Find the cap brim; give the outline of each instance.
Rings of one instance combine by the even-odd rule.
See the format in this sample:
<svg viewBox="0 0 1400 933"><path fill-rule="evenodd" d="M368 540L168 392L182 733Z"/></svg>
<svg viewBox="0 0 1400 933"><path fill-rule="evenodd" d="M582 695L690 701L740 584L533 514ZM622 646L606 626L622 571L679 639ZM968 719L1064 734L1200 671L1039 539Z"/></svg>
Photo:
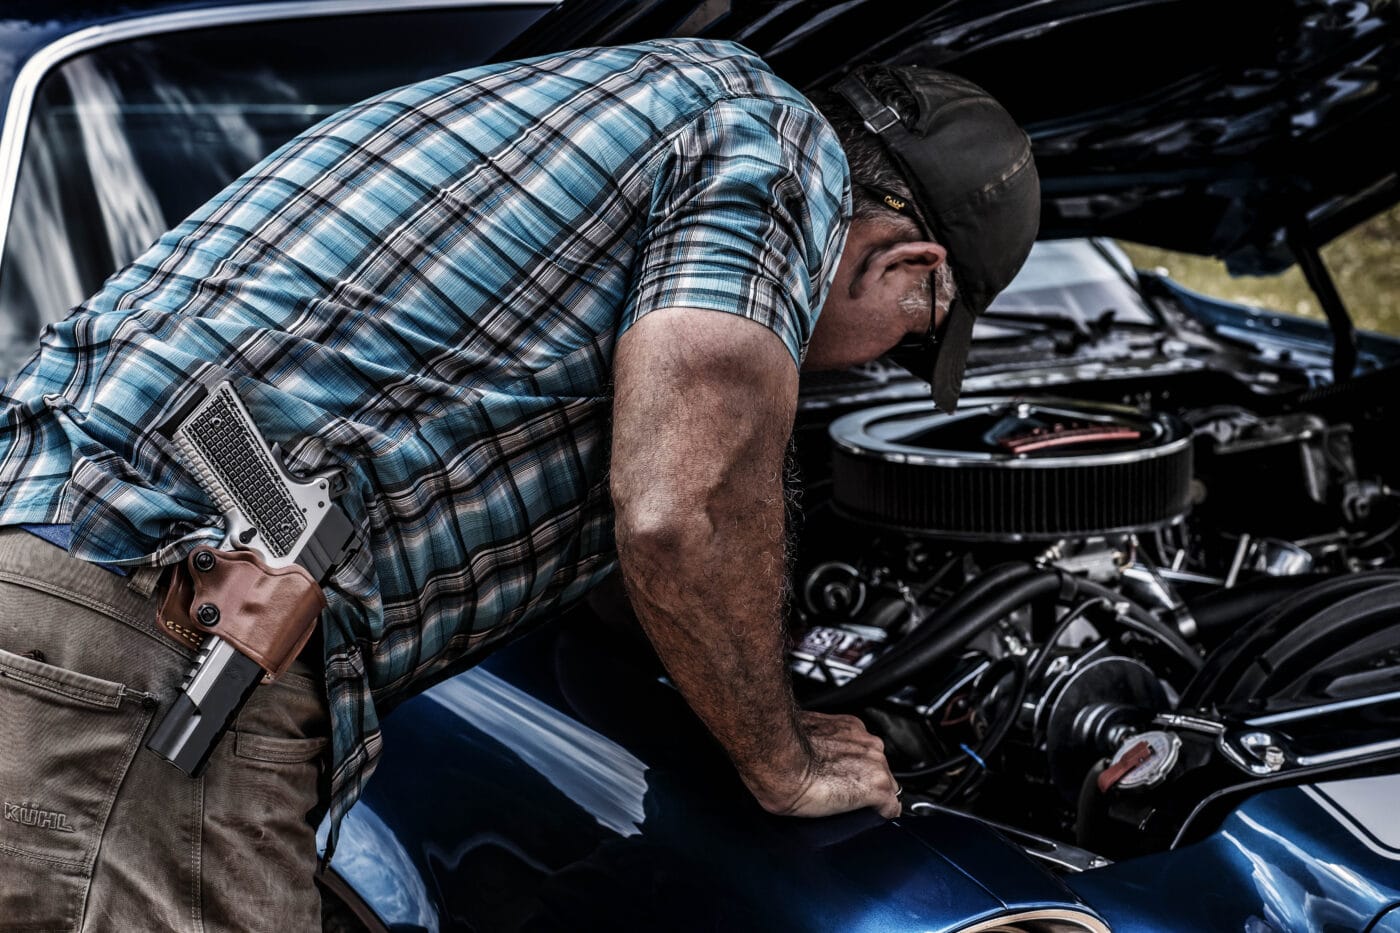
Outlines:
<svg viewBox="0 0 1400 933"><path fill-rule="evenodd" d="M890 360L929 384L938 409L950 413L955 411L961 388L976 316L972 308L959 298L955 298L936 344L931 344L919 339L909 340L890 350L886 355Z"/></svg>
<svg viewBox="0 0 1400 933"><path fill-rule="evenodd" d="M939 410L948 413L955 411L960 394L978 308L973 310L962 298L955 298L950 309L939 344L930 379L934 399Z"/></svg>

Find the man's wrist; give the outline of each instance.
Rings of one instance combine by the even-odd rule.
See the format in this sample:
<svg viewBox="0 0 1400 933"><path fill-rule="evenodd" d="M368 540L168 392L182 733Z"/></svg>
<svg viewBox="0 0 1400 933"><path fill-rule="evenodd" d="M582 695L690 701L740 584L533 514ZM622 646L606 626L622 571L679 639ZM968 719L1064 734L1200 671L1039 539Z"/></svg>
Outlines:
<svg viewBox="0 0 1400 933"><path fill-rule="evenodd" d="M794 724L791 741L765 755L762 759L747 763L735 763L746 786L764 809L776 813L785 811L802 795L813 780L813 754L804 732Z"/></svg>

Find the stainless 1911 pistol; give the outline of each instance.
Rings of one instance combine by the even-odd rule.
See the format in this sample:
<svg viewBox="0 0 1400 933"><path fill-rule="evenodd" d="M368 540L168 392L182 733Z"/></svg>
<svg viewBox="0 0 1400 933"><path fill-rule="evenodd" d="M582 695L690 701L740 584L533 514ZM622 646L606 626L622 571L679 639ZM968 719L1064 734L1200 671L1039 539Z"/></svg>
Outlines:
<svg viewBox="0 0 1400 933"><path fill-rule="evenodd" d="M164 433L172 440L182 461L217 504L227 523L221 550L252 551L271 569L300 564L319 586L357 549L361 540L354 525L334 501L342 477L335 471L297 479L284 468L278 449L269 447L229 381L223 381L198 393L167 421ZM146 744L148 748L190 776L201 775L214 748L265 673L263 667L224 639L206 631L196 661L183 682L182 689Z"/></svg>

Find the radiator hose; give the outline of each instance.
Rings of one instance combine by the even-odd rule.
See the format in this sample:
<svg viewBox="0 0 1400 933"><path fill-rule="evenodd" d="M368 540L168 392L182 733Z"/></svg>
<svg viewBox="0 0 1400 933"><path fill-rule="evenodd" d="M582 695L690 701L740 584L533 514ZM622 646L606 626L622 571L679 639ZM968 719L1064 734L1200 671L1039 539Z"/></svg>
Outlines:
<svg viewBox="0 0 1400 933"><path fill-rule="evenodd" d="M932 666L955 655L970 641L1008 615L1024 607L1052 597L1063 603L1101 597L1124 609L1120 624L1165 642L1193 672L1201 666L1201 658L1175 630L1132 601L1093 581L1025 563L1003 564L976 578L920 625L914 633L891 648L860 675L844 685L825 689L805 699L803 707L817 711L845 710L873 703L895 692Z"/></svg>

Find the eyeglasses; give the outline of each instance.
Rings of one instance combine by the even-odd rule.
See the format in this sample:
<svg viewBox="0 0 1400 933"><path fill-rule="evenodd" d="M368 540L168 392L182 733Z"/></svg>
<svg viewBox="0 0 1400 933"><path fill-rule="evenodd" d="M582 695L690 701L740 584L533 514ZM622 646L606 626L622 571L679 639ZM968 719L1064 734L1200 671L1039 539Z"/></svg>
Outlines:
<svg viewBox="0 0 1400 933"><path fill-rule="evenodd" d="M924 333L907 336L887 352L886 356L893 362L914 374L931 382L943 340L948 318L945 316L944 322L937 324L931 323L930 328Z"/></svg>

